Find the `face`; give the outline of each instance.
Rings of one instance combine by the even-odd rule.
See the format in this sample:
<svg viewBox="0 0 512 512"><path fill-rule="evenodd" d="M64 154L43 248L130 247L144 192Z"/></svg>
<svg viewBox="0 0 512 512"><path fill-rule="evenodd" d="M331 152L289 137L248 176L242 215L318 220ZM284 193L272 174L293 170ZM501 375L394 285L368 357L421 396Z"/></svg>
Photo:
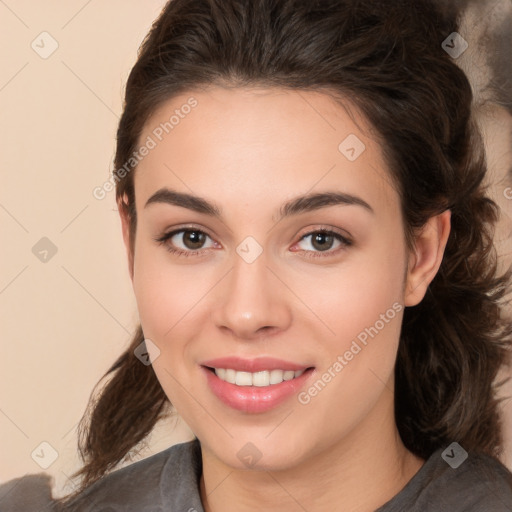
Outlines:
<svg viewBox="0 0 512 512"><path fill-rule="evenodd" d="M409 258L405 246L399 198L391 183L380 149L364 119L352 108L354 120L326 94L275 89L210 89L169 99L149 120L140 138L141 144L154 139L155 145L137 166L135 182L137 221L132 279L144 336L151 341L154 370L167 396L207 450L232 467L244 468L243 453L259 458L264 468L288 468L342 441L348 445L361 434L379 436L383 411L392 412L393 372L404 305L416 304L437 269L423 275L405 277ZM162 126L178 110L173 126L162 136ZM124 220L125 243L128 228Z"/></svg>

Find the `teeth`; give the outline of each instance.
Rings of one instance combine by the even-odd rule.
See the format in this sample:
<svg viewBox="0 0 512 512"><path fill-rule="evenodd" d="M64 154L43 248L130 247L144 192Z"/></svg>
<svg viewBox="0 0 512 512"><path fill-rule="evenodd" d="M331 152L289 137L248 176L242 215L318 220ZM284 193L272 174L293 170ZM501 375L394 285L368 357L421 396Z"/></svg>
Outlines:
<svg viewBox="0 0 512 512"><path fill-rule="evenodd" d="M269 382L272 386L272 384L277 384L283 381L284 379L283 380L284 371L277 369L269 372Z"/></svg>
<svg viewBox="0 0 512 512"><path fill-rule="evenodd" d="M270 385L270 372L266 371L262 371L252 374L252 384L252 385L261 387Z"/></svg>
<svg viewBox="0 0 512 512"><path fill-rule="evenodd" d="M239 386L251 386L252 384L252 374L247 372L236 372L235 379L235 384Z"/></svg>
<svg viewBox="0 0 512 512"><path fill-rule="evenodd" d="M286 371L277 369L269 371L262 371L253 373L241 371L237 371L230 369L215 368L215 374L223 381L240 386L254 386L261 387L278 384L284 381L293 379L298 377L304 373L304 370L292 371Z"/></svg>

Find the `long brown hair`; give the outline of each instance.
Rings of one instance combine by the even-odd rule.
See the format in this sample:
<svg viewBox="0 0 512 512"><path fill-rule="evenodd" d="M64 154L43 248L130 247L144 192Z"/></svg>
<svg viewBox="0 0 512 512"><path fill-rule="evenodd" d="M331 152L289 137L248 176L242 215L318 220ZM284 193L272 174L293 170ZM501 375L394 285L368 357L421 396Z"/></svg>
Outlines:
<svg viewBox="0 0 512 512"><path fill-rule="evenodd" d="M485 195L483 181L486 171L483 145L472 115L472 92L467 77L441 45L458 27L456 12L448 7L442 11L429 0L308 0L170 0L140 47L138 58L127 81L124 110L118 127L114 177L118 204L130 220L132 254L137 222L133 179L135 168L127 172L125 165L139 145L140 132L156 108L175 95L207 85L285 87L297 90L321 90L337 99L350 98L378 132L392 179L399 191L408 249L413 249L414 233L432 216L450 208L452 227L441 266L419 306L405 308L395 373L395 414L398 430L407 449L425 459L437 449L456 440L466 449L498 457L502 446L495 378L512 342L512 327L504 321L502 307L511 273L499 276L492 232L499 213L497 205ZM138 361L133 351L144 339L140 326L130 345L104 376L111 379L91 402L81 422L79 448L85 464L75 476L82 476L81 490L107 473L150 433L158 419L168 412L170 404L151 367Z"/></svg>

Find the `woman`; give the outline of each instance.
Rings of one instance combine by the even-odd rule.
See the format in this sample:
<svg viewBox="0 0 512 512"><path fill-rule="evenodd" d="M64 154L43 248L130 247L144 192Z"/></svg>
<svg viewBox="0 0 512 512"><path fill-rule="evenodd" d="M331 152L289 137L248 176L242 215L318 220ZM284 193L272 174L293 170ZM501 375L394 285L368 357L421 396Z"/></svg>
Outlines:
<svg viewBox="0 0 512 512"><path fill-rule="evenodd" d="M512 499L511 473L498 461L503 445L494 381L512 341L512 328L501 312L511 274L498 273L492 235L499 208L484 193L485 161L480 137L471 113L471 87L454 59L464 50L453 12L439 13L431 2L317 1L173 0L166 6L145 41L127 84L124 112L120 122L113 178L141 326L131 345L107 373L112 378L91 405L90 418L83 424L81 486L73 496L50 505L56 510L287 510L413 511L436 510L511 510ZM171 403L198 437L122 469L106 474L149 434Z"/></svg>

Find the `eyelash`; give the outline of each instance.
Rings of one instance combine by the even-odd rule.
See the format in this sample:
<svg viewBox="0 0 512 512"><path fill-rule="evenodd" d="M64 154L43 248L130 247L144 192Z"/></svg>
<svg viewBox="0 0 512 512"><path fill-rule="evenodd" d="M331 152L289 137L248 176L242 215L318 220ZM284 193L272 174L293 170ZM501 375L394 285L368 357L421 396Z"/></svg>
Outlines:
<svg viewBox="0 0 512 512"><path fill-rule="evenodd" d="M348 248L353 244L352 240L345 237L333 230L325 228L320 228L304 234L300 239L299 242L308 237L309 236L320 233L332 236L341 243L341 247L333 251L329 250L323 251L314 251L302 250L307 258L328 257L338 253L341 250ZM180 249L175 248L166 243L171 238L175 235L180 233L193 232L203 234L209 237L207 233L199 229L191 228L182 228L164 234L158 238L154 238L155 242L161 245L164 245L167 251L180 257L200 256L203 250L204 249L194 250L189 250L185 251Z"/></svg>

